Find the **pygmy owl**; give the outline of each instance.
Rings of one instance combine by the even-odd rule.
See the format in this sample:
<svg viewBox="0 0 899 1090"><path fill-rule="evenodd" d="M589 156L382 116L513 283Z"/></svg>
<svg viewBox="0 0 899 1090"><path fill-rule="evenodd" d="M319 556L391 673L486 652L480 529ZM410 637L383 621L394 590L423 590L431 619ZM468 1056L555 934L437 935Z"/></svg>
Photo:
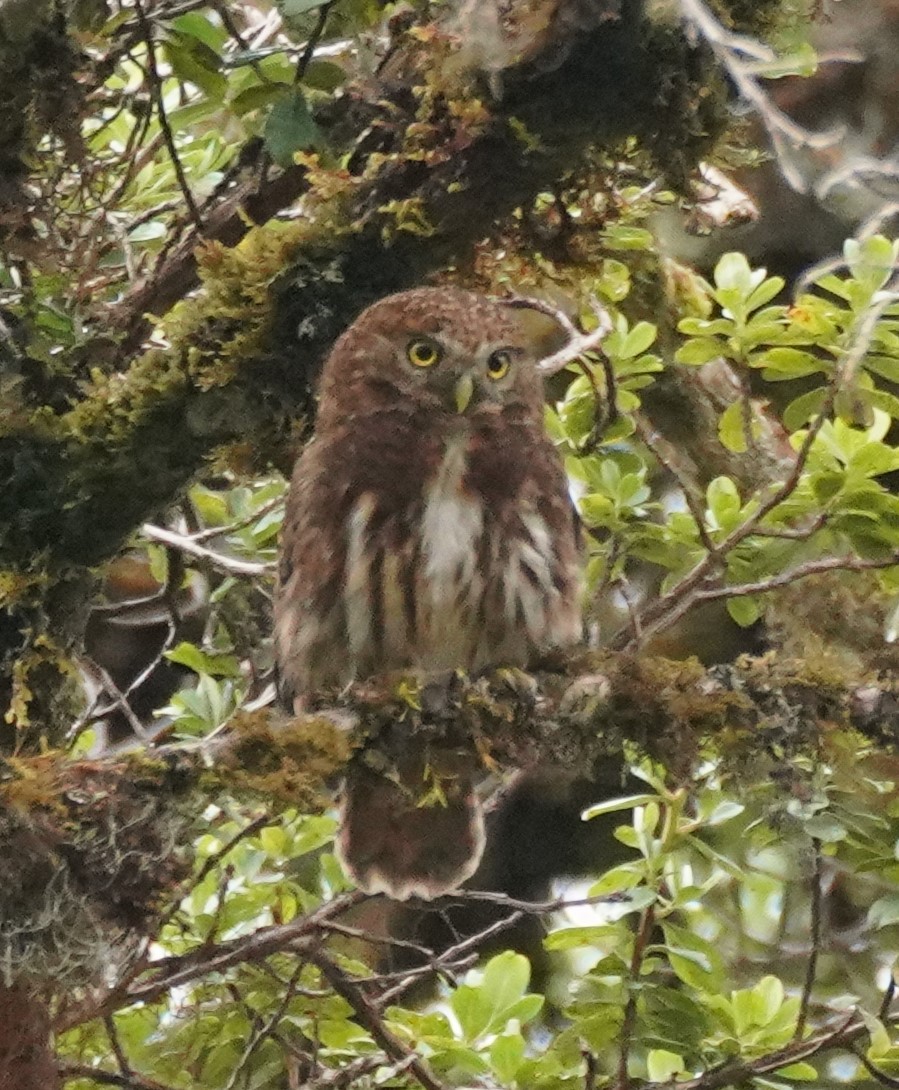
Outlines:
<svg viewBox="0 0 899 1090"><path fill-rule="evenodd" d="M506 309L482 296L451 288L422 288L387 297L366 310L336 343L322 370L317 430L296 464L287 501L275 609L275 646L283 695L300 711L304 694L375 674L406 669L423 673L526 665L548 651L575 643L581 636L579 551L576 526L561 460L544 430L541 380L522 330ZM468 775L445 792L440 805L422 806L421 762L382 776L357 759L344 784L338 855L360 888L401 899L413 895L431 898L456 887L474 871L484 847L481 809Z"/></svg>

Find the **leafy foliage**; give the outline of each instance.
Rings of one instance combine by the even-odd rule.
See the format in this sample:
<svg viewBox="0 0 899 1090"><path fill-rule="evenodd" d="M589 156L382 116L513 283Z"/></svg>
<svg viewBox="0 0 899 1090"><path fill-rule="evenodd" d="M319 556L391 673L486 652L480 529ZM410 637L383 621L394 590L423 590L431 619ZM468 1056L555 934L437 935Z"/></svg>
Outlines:
<svg viewBox="0 0 899 1090"><path fill-rule="evenodd" d="M802 705L808 689L841 686L859 697L894 678L899 617L899 432L899 243L869 231L796 294L738 252L723 255L706 280L660 253L654 217L680 199L660 185L656 167L633 141L601 150L503 223L449 274L497 292L510 288L579 299L586 327L599 299L612 325L601 346L553 378L546 424L563 454L586 535L589 615L606 649L703 655L720 673L725 656L696 647L681 623L699 615L716 645L730 629L765 630L772 662L796 658L806 686L769 686L772 728L756 739L736 725L725 740L743 759L729 762L704 738L667 769L626 745L631 784L585 809L584 828L610 827L615 863L598 848L574 877L561 874L543 902L465 890L438 908L451 922L436 943L425 916L407 931L350 887L333 852L333 815L260 811L258 801L218 794L194 823L193 878L174 891L141 948L110 956L109 979L57 1000L60 1063L74 1090L112 1084L219 1090L341 1086L503 1087L532 1090L680 1083L692 1090L748 1083L777 1090L802 1082L889 1082L899 1071L891 972L899 947L899 771L892 737L879 746ZM284 0L271 12L263 5L124 6L78 27L87 110L70 142L50 132L28 193L29 244L14 237L0 260L0 439L50 440L89 384L111 413L125 401L120 337L107 316L167 271L167 262L248 175L281 180L302 167L309 188L295 215L311 218L360 180L359 147L343 147L326 120L351 80L376 80L376 50L433 49L439 60L424 85L402 170L416 171L447 114L466 119L465 140L484 122L480 83L499 83L492 63L461 93L442 51L452 34L399 10L380 44L380 3ZM284 491L283 475L236 441L151 525L135 530L123 551L152 581L140 605L164 602L163 639L148 665L178 671L179 686L157 702L143 728L179 745L207 745L266 712L272 696L269 604ZM25 630L34 645L11 666L10 728L41 720L40 672L66 662L66 637L35 604L50 586L69 627L69 578L33 559L27 569L0 572L0 589L17 638ZM246 324L223 304L221 359L197 330L188 362L204 394L187 416L199 430L230 412L227 352ZM96 757L122 695L100 675L101 700L69 717L72 754ZM186 385L160 354L142 363L149 382L129 411L149 416ZM204 271L208 296L244 288L225 251L207 246ZM427 239L436 231L413 202L382 207L394 232ZM783 57L768 59L771 75L811 67L790 6ZM819 716L815 759L789 747L802 715ZM376 122L358 140L372 164L384 166ZM184 601L200 585L199 631L184 632ZM310 259L309 281L339 280L341 272ZM161 346L184 313L159 318L154 337ZM287 236L283 223L254 238L261 251ZM457 907L491 914L454 932ZM521 122L517 135L530 154L539 150ZM262 272L263 294L283 288ZM90 419L74 427L90 444ZM526 942L514 928L536 922ZM16 449L16 473L31 471Z"/></svg>

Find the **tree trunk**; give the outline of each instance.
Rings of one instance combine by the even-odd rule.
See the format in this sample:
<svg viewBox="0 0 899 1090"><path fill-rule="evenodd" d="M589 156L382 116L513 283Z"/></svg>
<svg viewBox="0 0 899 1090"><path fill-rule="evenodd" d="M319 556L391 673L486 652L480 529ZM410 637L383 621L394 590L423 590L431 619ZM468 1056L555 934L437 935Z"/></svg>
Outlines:
<svg viewBox="0 0 899 1090"><path fill-rule="evenodd" d="M47 1007L41 999L30 994L25 988L16 986L8 987L0 986L0 1090L57 1090L62 1086L50 1040L50 1022Z"/></svg>

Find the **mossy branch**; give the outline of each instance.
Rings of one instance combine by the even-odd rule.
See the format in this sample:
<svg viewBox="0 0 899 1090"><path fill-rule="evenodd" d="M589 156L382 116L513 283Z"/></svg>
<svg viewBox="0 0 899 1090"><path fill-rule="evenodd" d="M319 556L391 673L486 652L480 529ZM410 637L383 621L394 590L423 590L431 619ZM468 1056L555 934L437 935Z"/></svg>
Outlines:
<svg viewBox="0 0 899 1090"><path fill-rule="evenodd" d="M360 760L387 774L408 755L411 736L427 770L421 797L439 801L441 776L548 766L603 782L603 766L643 753L663 762L673 782L687 781L700 758L717 755L723 772L754 782L777 781L789 792L809 756L826 759L828 750L854 737L854 747L893 749L899 742L899 691L894 683L853 675L830 659L798 661L772 655L707 670L696 662L582 652L538 673L502 669L478 678L387 676L359 683L338 698L324 694L308 715L292 719L271 710L240 713L212 739L88 761L69 761L61 753L7 760L0 788L0 910L0 958L13 977L39 982L93 979L114 947L123 958L173 899L190 868L189 854L174 847L190 841L189 830L205 799L227 792L310 812L327 808L347 762ZM85 941L85 935L104 936L105 942Z"/></svg>
<svg viewBox="0 0 899 1090"><path fill-rule="evenodd" d="M312 218L306 223L256 228L231 252L212 242L200 250L203 292L168 315L163 326L171 347L147 352L114 374L97 371L74 407L61 415L34 404L27 420L0 442L0 473L15 484L4 492L0 514L0 559L14 567L26 567L40 554L50 563L94 563L113 554L139 524L176 498L212 450L239 437L255 447L257 460L285 464L291 421L309 409L310 386L321 358L340 330L373 298L414 283L469 249L495 222L564 174L589 148L614 146L634 134L671 178L682 179L723 124L726 95L704 50L690 45L680 24L658 25L644 18L640 5L628 5L616 17L566 40L564 61L551 68L547 56L559 44L549 35L536 55L503 71L501 98L478 92L477 80L454 77L445 35L426 42L414 36L383 73L380 86L353 88L318 119L333 148L348 156L350 170L336 170L311 159L302 177ZM172 302L170 295L141 292L138 311L110 316L127 337L144 328L144 312ZM109 355L109 342L102 339L86 351ZM372 129L378 132L376 147L366 145Z"/></svg>

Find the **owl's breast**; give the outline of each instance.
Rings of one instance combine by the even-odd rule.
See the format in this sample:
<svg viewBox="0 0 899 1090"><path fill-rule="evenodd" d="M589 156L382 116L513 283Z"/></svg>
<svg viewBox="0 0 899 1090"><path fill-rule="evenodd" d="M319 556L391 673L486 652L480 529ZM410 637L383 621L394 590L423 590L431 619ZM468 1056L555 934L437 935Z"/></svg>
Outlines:
<svg viewBox="0 0 899 1090"><path fill-rule="evenodd" d="M404 510L393 510L383 519L377 493L367 492L356 504L349 521L344 604L352 672L357 675L414 666L430 670L482 669L491 665L524 665L540 651L576 642L580 633L577 557L567 541L562 549L535 504L512 492L497 506L467 485L469 465L465 436L450 439L437 468L423 480L420 495Z"/></svg>

